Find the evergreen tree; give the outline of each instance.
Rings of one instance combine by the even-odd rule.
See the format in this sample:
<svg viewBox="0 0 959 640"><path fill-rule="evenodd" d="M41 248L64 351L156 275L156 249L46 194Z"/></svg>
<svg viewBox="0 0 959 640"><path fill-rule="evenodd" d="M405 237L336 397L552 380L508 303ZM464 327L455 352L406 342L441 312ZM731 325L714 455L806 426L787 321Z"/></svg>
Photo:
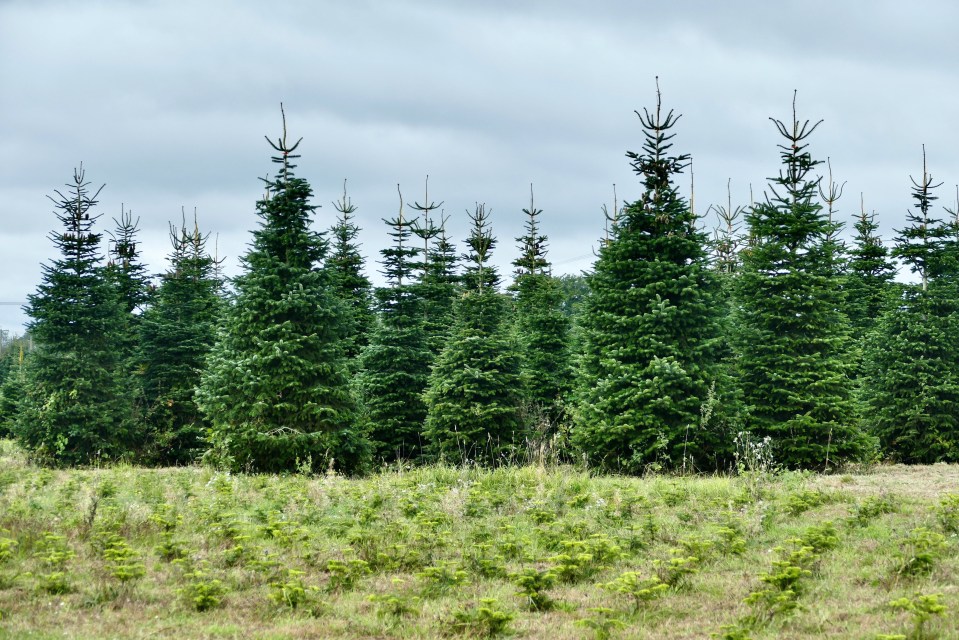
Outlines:
<svg viewBox="0 0 959 640"><path fill-rule="evenodd" d="M196 406L195 395L208 354L214 343L216 323L223 305L221 297L222 282L216 273L216 261L206 250L207 235L202 234L195 222L192 231L184 223L180 229L170 225L171 252L169 256L169 268L163 275L152 306L143 313L140 325L140 343L138 357L141 368L146 407L146 458L159 464L182 464L195 460L203 451L203 436L209 425Z"/></svg>
<svg viewBox="0 0 959 640"><path fill-rule="evenodd" d="M457 259L455 246L449 241L446 229L448 218L441 213L439 224L430 216L443 205L429 200L427 175L424 203L415 202L412 208L422 213L422 220L416 220L412 228L413 232L423 245L420 255L421 259L416 266L419 280L416 293L423 301L422 309L427 340L434 359L446 345L453 323L453 305L459 293L459 279L456 274Z"/></svg>
<svg viewBox="0 0 959 640"><path fill-rule="evenodd" d="M808 176L817 163L807 150L807 140L819 124L801 123L796 119L794 105L791 125L772 119L786 143L780 145L783 165L778 177L773 179L765 202L753 206L746 215L751 245L743 252L743 268L738 280L738 320L741 384L749 415L748 426L754 436L772 438L778 461L790 467L823 468L831 462L862 456L866 442L856 423L848 365L848 320L842 312L843 303L837 270L836 224L829 221L815 197L818 183Z"/></svg>
<svg viewBox="0 0 959 640"><path fill-rule="evenodd" d="M867 345L897 287L893 281L897 272L887 249L877 234L878 226L875 220L875 213L868 214L863 206L854 226L856 234L846 262L843 283L845 302L845 310L850 322L852 342L850 360L852 364L851 375L857 386L857 398L861 401L863 397L862 389Z"/></svg>
<svg viewBox="0 0 959 640"><path fill-rule="evenodd" d="M644 195L618 213L589 278L590 291L582 316L583 355L581 359L578 417L572 440L595 466L634 473L644 470L648 465L714 467L722 443L712 424L703 424L701 412L721 374L717 366L719 315L716 284L709 267L706 235L696 228L696 217L673 182L688 164L689 155L670 156L672 129L678 118L672 111L663 115L657 89L657 108L640 116L645 138L642 153L627 153L635 172L643 179Z"/></svg>
<svg viewBox="0 0 959 640"><path fill-rule="evenodd" d="M907 215L908 226L899 233L893 253L919 277L919 283L902 285L900 294L882 317L867 348L865 393L872 430L878 436L882 451L893 459L912 463L959 462L959 312L959 297L956 282L959 272L951 254L952 225L932 216L933 189L937 187L925 167L925 153L922 181L913 181L914 210Z"/></svg>
<svg viewBox="0 0 959 640"><path fill-rule="evenodd" d="M488 215L483 205L477 205L475 212L469 216L474 225L467 241L470 251L464 258L467 267L463 277L465 291L454 306L455 319L450 339L438 358L430 376L425 398L428 411L424 434L429 442L430 451L439 458L454 463L498 464L508 461L525 437L520 416L520 361L504 320L508 301L497 290L499 278L495 268L489 261L495 241L488 226Z"/></svg>
<svg viewBox="0 0 959 640"><path fill-rule="evenodd" d="M525 400L542 436L551 436L565 413L564 398L571 388L572 377L569 347L569 318L561 311L562 293L556 280L551 274L551 265L546 256L548 238L540 233L538 217L543 211L535 207L531 192L530 207L526 209L525 234L518 238L520 256L512 264L517 268L513 287L515 303L515 328L522 359L521 369Z"/></svg>
<svg viewBox="0 0 959 640"><path fill-rule="evenodd" d="M26 391L26 369L24 365L28 342L25 338L16 338L11 341L4 341L2 355L0 355L0 438L5 438L13 435L16 421L20 411L20 403Z"/></svg>
<svg viewBox="0 0 959 640"><path fill-rule="evenodd" d="M327 260L326 264L331 273L335 290L350 311L347 324L347 335L345 343L345 353L352 369L358 367L357 357L362 349L367 343L374 319L371 302L371 282L364 272L364 259L356 242L360 229L353 221L352 215L357 209L348 197L344 180L344 192L341 200L332 204L339 214L335 226L331 229L332 241L332 252Z"/></svg>
<svg viewBox="0 0 959 640"><path fill-rule="evenodd" d="M331 466L349 472L361 470L368 455L368 442L355 423L355 405L349 390L344 348L343 318L347 312L335 292L329 271L320 267L328 251L324 236L309 228L315 207L309 203L313 191L307 181L293 175L293 153L300 143L287 145L285 117L282 138L271 146L279 153L272 160L280 165L276 177L267 181L268 195L256 204L261 226L253 232L252 247L242 259L245 272L234 280L235 300L225 314L195 401L210 422L213 454L232 467L266 471L282 471L308 464L319 470Z"/></svg>
<svg viewBox="0 0 959 640"><path fill-rule="evenodd" d="M426 409L422 395L427 383L432 359L424 327L423 301L413 277L419 250L410 243L414 222L404 217L401 195L400 212L395 218L385 221L391 229L392 247L381 250L383 271L388 286L376 289L380 320L371 334L370 343L362 353L358 385L362 398L376 459L386 461L397 459L415 460L421 455L423 443L421 435L426 414Z"/></svg>
<svg viewBox="0 0 959 640"><path fill-rule="evenodd" d="M127 373L123 366L122 350L125 316L114 289L104 276L100 248L101 236L93 230L97 215L92 215L101 188L91 195L82 165L75 173L67 196L57 190L54 202L63 230L49 235L61 256L43 267L42 280L35 294L30 295L25 310L30 318L28 328L36 346L28 361L26 389L14 432L25 446L46 459L61 464L85 464L102 457L112 458L125 454L129 445L129 398L122 390L120 382Z"/></svg>
<svg viewBox="0 0 959 640"><path fill-rule="evenodd" d="M141 315L148 306L152 295L152 288L146 268L142 261L138 239L140 219L134 220L131 211L121 209L120 219L113 218L115 228L110 234L111 238L108 244L107 261L104 274L107 281L114 289L123 312L122 323L118 328L120 339L118 355L121 361L121 367L125 373L121 376L119 393L127 399L125 403L131 412L127 418L131 432L131 446L141 446L146 435L143 420L144 401L139 376L140 372L137 354Z"/></svg>
<svg viewBox="0 0 959 640"><path fill-rule="evenodd" d="M120 219L114 219L115 229L111 234L108 253L109 257L105 273L107 280L116 288L121 306L125 312L134 318L147 307L151 296L151 287L146 267L141 260L141 254L137 237L139 230L139 219L133 220L131 211L122 211Z"/></svg>

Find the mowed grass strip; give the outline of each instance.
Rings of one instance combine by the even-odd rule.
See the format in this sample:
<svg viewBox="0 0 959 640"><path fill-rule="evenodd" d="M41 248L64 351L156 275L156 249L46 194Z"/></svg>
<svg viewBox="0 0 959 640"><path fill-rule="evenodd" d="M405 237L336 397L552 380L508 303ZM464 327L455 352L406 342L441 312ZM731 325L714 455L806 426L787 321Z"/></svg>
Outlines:
<svg viewBox="0 0 959 640"><path fill-rule="evenodd" d="M0 638L419 638L512 636L526 638L959 638L959 466L875 466L827 476L799 473L754 473L741 476L652 476L640 478L597 476L570 467L527 467L490 470L433 467L385 472L370 477L233 475L202 467L147 469L123 466L83 470L53 470L34 467L12 443L0 441Z"/></svg>

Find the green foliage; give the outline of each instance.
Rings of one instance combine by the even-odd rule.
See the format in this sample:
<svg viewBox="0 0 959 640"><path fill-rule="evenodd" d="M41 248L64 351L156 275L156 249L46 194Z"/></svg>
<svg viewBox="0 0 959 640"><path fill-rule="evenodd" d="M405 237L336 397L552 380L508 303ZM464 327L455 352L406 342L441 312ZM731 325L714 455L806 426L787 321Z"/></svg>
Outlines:
<svg viewBox="0 0 959 640"><path fill-rule="evenodd" d="M347 196L345 180L343 197L332 205L340 215L330 232L332 239L332 250L326 261L326 268L330 271L333 289L340 298L348 310L342 321L346 326L343 339L346 345L343 350L353 370L358 366L357 358L367 343L375 319L372 309L372 286L370 280L364 273L364 260L356 240L361 229L353 222L352 214L358 209Z"/></svg>
<svg viewBox="0 0 959 640"><path fill-rule="evenodd" d="M572 440L594 466L637 474L651 465L691 468L716 468L730 439L716 430L721 421L701 425L701 409L714 383L721 383L718 361L720 307L716 282L708 265L707 236L697 228L697 219L673 182L688 164L689 155L669 156L676 119L672 112L662 115L659 103L653 115L645 111L641 118L645 139L642 153L627 153L643 182L644 193L639 200L626 206L615 222L610 240L602 246L592 274L588 278L590 293L581 316L582 348L577 421Z"/></svg>
<svg viewBox="0 0 959 640"><path fill-rule="evenodd" d="M939 504L936 508L936 514L939 524L946 533L951 534L959 534L959 493L950 493L942 497Z"/></svg>
<svg viewBox="0 0 959 640"><path fill-rule="evenodd" d="M326 589L331 592L352 590L362 578L371 573L369 563L364 560L356 558L350 558L344 561L332 559L327 562L326 569L329 575L329 581Z"/></svg>
<svg viewBox="0 0 959 640"><path fill-rule="evenodd" d="M381 273L387 278L387 286L375 290L380 318L370 336L368 345L361 354L360 369L357 380L375 456L379 460L418 459L422 452L422 431L426 408L422 395L426 386L433 357L428 344L424 318L425 304L411 278L418 250L411 244L413 222L404 218L402 207L397 217L386 221L393 239L392 246L381 251L383 269Z"/></svg>
<svg viewBox="0 0 959 640"><path fill-rule="evenodd" d="M866 336L874 329L886 306L887 300L891 293L896 270L889 256L889 251L876 233L878 229L874 213L868 214L863 210L858 217L854 226L856 233L849 255L843 285L845 292L845 312L849 319L853 338L860 351L863 349Z"/></svg>
<svg viewBox="0 0 959 640"><path fill-rule="evenodd" d="M531 197L530 207L522 210L526 215L525 234L517 239L521 255L512 263L516 268L515 280L510 288L514 292L515 330L522 360L521 373L525 397L534 423L530 425L540 439L550 438L558 431L559 423L565 416L565 397L572 388L572 372L569 348L570 319L561 309L562 295L557 282L551 275L551 264L546 257L547 237L539 232L538 217L543 211L535 208Z"/></svg>
<svg viewBox="0 0 959 640"><path fill-rule="evenodd" d="M123 583L138 580L146 575L146 567L139 555L121 535L113 534L107 541L102 555L107 561L107 569L117 580Z"/></svg>
<svg viewBox="0 0 959 640"><path fill-rule="evenodd" d="M455 563L451 562L443 562L438 565L426 567L415 575L422 583L422 592L425 597L437 597L470 583L469 574Z"/></svg>
<svg viewBox="0 0 959 640"><path fill-rule="evenodd" d="M527 568L509 575L510 581L520 590L515 594L524 598L527 608L534 611L548 611L554 607L555 603L545 592L555 584L557 575L551 570L541 570L534 568Z"/></svg>
<svg viewBox="0 0 959 640"><path fill-rule="evenodd" d="M67 570L67 563L77 555L68 545L64 536L45 532L38 542L33 556L38 559L44 570L37 575L39 589L49 594L55 595L68 593L73 589Z"/></svg>
<svg viewBox="0 0 959 640"><path fill-rule="evenodd" d="M196 569L183 575L189 582L179 590L180 595L185 598L192 608L199 612L205 611L219 607L222 603L223 597L226 593L226 588L222 581L211 577L208 571Z"/></svg>
<svg viewBox="0 0 959 640"><path fill-rule="evenodd" d="M638 572L628 571L623 573L613 581L600 585L604 589L628 596L632 601L634 611L638 610L653 599L661 597L670 587L655 576L643 577Z"/></svg>
<svg viewBox="0 0 959 640"><path fill-rule="evenodd" d="M689 577L699 572L701 562L699 558L694 556L683 556L683 549L670 549L671 557L665 560L656 560L654 564L658 580L669 587L678 589L683 587L687 584Z"/></svg>
<svg viewBox="0 0 959 640"><path fill-rule="evenodd" d="M772 179L766 201L753 206L746 214L750 245L742 251L743 267L737 281L736 345L739 352L740 380L748 413L748 428L756 438L770 437L776 449L776 461L791 468L823 468L832 463L862 457L868 444L856 421L848 363L848 322L842 311L843 301L838 273L839 247L835 238L840 226L831 221L815 199L818 182L809 173L819 164L808 151L808 138L820 123L799 122L794 111L791 123L773 120L785 142L780 145L783 166L778 177Z"/></svg>
<svg viewBox="0 0 959 640"><path fill-rule="evenodd" d="M916 527L901 541L899 550L897 554L898 560L896 571L897 575L909 577L918 577L930 574L948 546L943 535L932 531L925 527Z"/></svg>
<svg viewBox="0 0 959 640"><path fill-rule="evenodd" d="M305 571L287 568L279 579L269 583L270 589L269 597L274 603L294 610L301 607L309 602L311 595L318 591L318 587L305 585L303 579Z"/></svg>
<svg viewBox="0 0 959 640"><path fill-rule="evenodd" d="M913 628L908 636L901 637L919 640L928 637L925 630L925 624L935 616L941 616L947 611L946 606L940 602L941 594L922 594L917 592L913 597L903 597L890 602L889 607L907 612L912 616Z"/></svg>
<svg viewBox="0 0 959 640"><path fill-rule="evenodd" d="M203 438L209 425L197 407L195 397L207 356L214 343L216 323L224 305L219 293L223 285L217 271L218 265L206 249L208 235L202 234L196 224L191 231L185 224L181 228L170 227L171 252L168 257L169 267L160 277L160 284L151 306L140 317L139 358L142 369L142 383L146 406L145 417L147 428L144 456L149 461L165 464L184 464L197 459L204 448Z"/></svg>
<svg viewBox="0 0 959 640"><path fill-rule="evenodd" d="M609 640L614 630L627 627L626 622L619 618L614 610L604 607L592 607L587 610L594 615L577 620L575 624L592 630L596 640Z"/></svg>
<svg viewBox="0 0 959 640"><path fill-rule="evenodd" d="M473 606L461 609L455 612L449 626L450 630L454 633L474 637L491 638L510 634L510 623L514 618L513 614L500 610L498 602L491 598L482 598L479 603Z"/></svg>
<svg viewBox="0 0 959 640"><path fill-rule="evenodd" d="M495 242L488 227L488 216L483 205L478 205L471 217L473 228L467 243L472 251L467 257L471 263L463 277L468 289L456 303L453 335L434 365L424 397L428 410L424 433L434 456L453 463L474 462L487 465L507 463L526 435L519 414L520 360L505 325L506 301L496 290L499 279L495 269L489 262Z"/></svg>
<svg viewBox="0 0 959 640"><path fill-rule="evenodd" d="M18 439L41 457L62 464L92 463L96 458L120 456L127 451L131 442L132 397L126 391L129 372L124 369L125 311L121 308L116 290L105 277L99 248L101 236L92 229L98 216L91 213L97 203L98 190L91 197L82 167L75 173L67 196L58 191L54 202L63 230L49 235L61 256L43 267L42 278L36 292L30 295L26 311L30 319L28 329L37 346L27 361L25 392L19 406L19 414L13 430Z"/></svg>
<svg viewBox="0 0 959 640"><path fill-rule="evenodd" d="M343 340L344 307L334 291L329 270L319 268L327 254L327 244L322 235L310 230L314 207L308 203L313 193L307 181L293 176L292 153L300 142L289 147L284 136L274 147L279 155L273 160L281 166L275 178L266 182L268 193L256 206L262 225L254 231L251 248L242 259L245 272L233 281L236 292L232 306L226 312L197 395L197 404L211 422L212 459L231 468L274 472L295 469L300 461L309 460L314 470L337 469L352 473L363 469L369 454L367 438L358 428L354 401L349 390Z"/></svg>
<svg viewBox="0 0 959 640"><path fill-rule="evenodd" d="M385 594L381 595L375 594L368 597L369 602L378 603L377 615L381 617L385 617L395 620L418 615L419 611L419 598L410 596L403 594ZM403 582L398 579L393 579L394 584Z"/></svg>
<svg viewBox="0 0 959 640"><path fill-rule="evenodd" d="M870 496L855 505L850 516L849 522L858 526L865 526L870 522L882 515L891 513L895 513L899 511L899 505L897 500L891 495L884 494L877 496Z"/></svg>

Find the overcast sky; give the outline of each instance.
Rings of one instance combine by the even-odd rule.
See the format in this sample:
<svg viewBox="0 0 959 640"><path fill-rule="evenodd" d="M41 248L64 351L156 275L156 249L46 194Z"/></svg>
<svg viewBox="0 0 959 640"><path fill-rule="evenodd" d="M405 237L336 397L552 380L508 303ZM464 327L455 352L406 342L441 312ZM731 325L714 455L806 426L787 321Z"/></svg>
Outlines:
<svg viewBox="0 0 959 640"><path fill-rule="evenodd" d="M348 180L371 276L386 238L382 218L396 214L398 182L407 202L422 201L425 176L430 175L430 200L442 201L455 239L467 232L465 211L481 201L491 210L499 263L508 274L532 182L557 273L587 270L603 226L602 204L611 208L614 182L621 202L641 193L624 153L641 148L641 129L634 110L655 106L655 76L659 75L664 105L681 113L674 150L694 157L696 211L726 202L729 179L734 206L761 197L767 178L778 171L777 133L768 117L788 119L795 89L800 119L824 120L809 146L816 159L831 158L836 181L847 183L838 213L846 221L859 211L862 192L867 210L876 210L886 237L902 226L910 201L910 175L921 176L923 143L944 205L953 206L959 174L959 4L943 0L658 2L466 1L246 1L160 2L0 0L0 302L0 327L20 332L26 319L19 306L40 282L40 265L56 256L47 234L58 226L47 196L67 182L81 161L95 186L102 184L100 230L108 230L125 205L140 220L143 255L152 272L162 271L169 248L167 224L196 209L200 228L214 233L228 274L235 274L256 222L254 203L264 190L257 178L273 172L264 135L280 135L279 102L284 102L291 137L303 137L298 173L314 187L318 229L332 225L344 178Z"/></svg>

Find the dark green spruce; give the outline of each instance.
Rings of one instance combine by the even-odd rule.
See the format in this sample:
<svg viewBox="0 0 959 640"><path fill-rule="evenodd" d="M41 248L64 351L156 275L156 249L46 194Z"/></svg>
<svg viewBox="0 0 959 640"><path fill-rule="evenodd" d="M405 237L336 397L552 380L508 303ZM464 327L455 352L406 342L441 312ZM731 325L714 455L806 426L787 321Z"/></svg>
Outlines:
<svg viewBox="0 0 959 640"><path fill-rule="evenodd" d="M557 431L559 425L566 417L566 397L572 387L572 373L569 346L570 319L562 310L563 294L558 282L551 274L551 264L547 258L547 237L540 232L539 219L542 210L535 208L531 192L530 207L522 210L526 217L524 235L517 239L521 256L512 263L516 269L514 282L511 288L514 295L516 338L522 358L521 370L525 403L532 433L539 439L551 438Z"/></svg>
<svg viewBox="0 0 959 640"><path fill-rule="evenodd" d="M778 177L771 179L766 201L753 206L746 215L750 245L741 253L743 262L737 288L739 371L748 417L747 427L755 439L771 438L777 462L792 468L823 468L841 461L862 457L867 441L857 424L849 362L849 325L843 310L841 279L837 271L837 225L831 222L816 198L818 181L809 174L819 163L807 151L809 137L820 123L798 122L794 105L791 123L772 120L785 142L780 145L782 164Z"/></svg>
<svg viewBox="0 0 959 640"><path fill-rule="evenodd" d="M293 173L296 144L288 145L284 118L283 135L277 143L269 142L278 154L272 159L279 167L276 177L266 181L267 195L255 205L262 224L253 233L252 247L242 258L244 273L234 280L235 298L226 312L197 395L197 403L211 424L212 458L232 468L274 472L309 466L316 470L331 468L349 473L363 469L370 453L367 439L357 426L355 403L350 393L344 343L344 319L348 313L335 291L330 272L323 268L328 246L322 234L310 230L314 208L310 184Z"/></svg>
<svg viewBox="0 0 959 640"><path fill-rule="evenodd" d="M696 229L697 217L678 191L675 181L690 161L688 155L669 155L677 116L662 111L658 90L656 111L639 114L645 139L642 152L627 154L645 189L642 197L619 212L588 279L590 290L581 318L582 355L579 382L578 416L572 439L593 466L636 474L650 467L689 468L715 468L719 450L726 445L713 423L703 419L703 408L720 376L717 357L720 312L715 279L710 269L706 234Z"/></svg>
<svg viewBox="0 0 959 640"><path fill-rule="evenodd" d="M482 204L470 216L473 226L467 242L470 251L465 255L464 292L454 305L454 323L448 343L439 356L430 376L425 398L428 411L425 430L430 452L435 458L456 464L473 463L484 465L506 464L512 461L526 437L520 414L521 393L520 360L507 325L508 299L498 291L499 277L490 260L495 241L488 225L488 214Z"/></svg>
<svg viewBox="0 0 959 640"><path fill-rule="evenodd" d="M74 174L67 193L56 192L54 202L62 229L49 235L60 256L44 266L41 283L24 308L30 319L28 329L36 346L25 372L27 383L14 431L20 441L41 458L56 464L71 465L92 463L102 458L116 458L129 452L131 437L131 400L123 383L128 376L123 355L127 310L121 306L114 288L105 276L100 246L102 236L93 230L98 216L93 213L100 189L91 194L82 166Z"/></svg>
<svg viewBox="0 0 959 640"><path fill-rule="evenodd" d="M151 307L144 312L140 324L139 358L144 393L146 430L143 455L145 460L158 464L182 464L196 460L205 448L204 436L209 424L196 405L195 394L207 356L214 343L216 325L223 306L221 281L217 274L217 262L206 249L207 235L202 234L196 224L189 230L185 223L179 228L170 226L171 251L168 270L160 276L160 284Z"/></svg>
<svg viewBox="0 0 959 640"><path fill-rule="evenodd" d="M336 223L331 230L332 241L331 252L326 262L327 267L331 272L334 288L350 312L346 326L345 351L352 370L357 368L359 354L368 341L374 318L372 307L372 284L364 272L364 258L360 252L357 240L360 230L354 221L353 215L357 208L348 197L344 180L344 191L342 199L332 204L339 214Z"/></svg>
<svg viewBox="0 0 959 640"><path fill-rule="evenodd" d="M893 300L880 320L866 349L865 386L869 425L879 440L882 452L894 460L910 463L959 462L959 303L958 270L955 259L955 224L935 217L932 212L935 185L926 168L925 155L921 181L913 181L914 208L907 215L908 226L899 232L893 254L918 278L918 282L900 285L901 294Z"/></svg>
<svg viewBox="0 0 959 640"><path fill-rule="evenodd" d="M357 387L360 393L376 460L383 462L419 459L424 445L422 432L427 410L422 395L426 386L433 357L429 350L424 325L423 299L418 295L419 289L412 277L420 250L411 244L413 222L403 216L402 198L397 217L385 221L391 230L392 246L381 251L383 274L388 285L375 290L378 309L378 319L367 346L361 354Z"/></svg>

